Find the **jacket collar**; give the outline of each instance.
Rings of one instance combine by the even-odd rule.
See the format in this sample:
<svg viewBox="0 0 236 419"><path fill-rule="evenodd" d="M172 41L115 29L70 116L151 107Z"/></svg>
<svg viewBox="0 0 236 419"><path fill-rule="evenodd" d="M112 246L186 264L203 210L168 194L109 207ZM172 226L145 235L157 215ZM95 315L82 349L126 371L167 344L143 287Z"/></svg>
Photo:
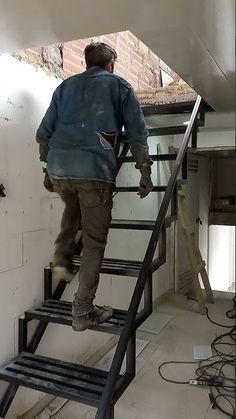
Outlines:
<svg viewBox="0 0 236 419"><path fill-rule="evenodd" d="M95 67L92 67L86 70L83 74L86 75L98 75L105 74L103 75L109 74L111 74L106 71L106 70L101 68L97 66L93 66Z"/></svg>

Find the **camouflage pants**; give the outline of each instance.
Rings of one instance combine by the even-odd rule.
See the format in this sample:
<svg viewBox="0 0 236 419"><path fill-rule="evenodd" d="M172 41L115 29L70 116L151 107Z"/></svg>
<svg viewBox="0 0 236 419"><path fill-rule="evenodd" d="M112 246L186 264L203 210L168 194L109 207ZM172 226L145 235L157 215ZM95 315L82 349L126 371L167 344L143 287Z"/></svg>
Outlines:
<svg viewBox="0 0 236 419"><path fill-rule="evenodd" d="M83 249L82 258L79 276L79 287L75 297L76 304L80 315L85 315L91 311L99 281L99 275L106 245L108 232L111 220L111 215L113 203L112 198L113 185L105 182L91 181L62 180L52 179L54 189L61 197L65 204L65 207L61 223L61 231L55 243L56 248L54 258L55 265L64 266L68 268L72 268L72 259L76 246L76 237L79 231L82 230Z"/></svg>

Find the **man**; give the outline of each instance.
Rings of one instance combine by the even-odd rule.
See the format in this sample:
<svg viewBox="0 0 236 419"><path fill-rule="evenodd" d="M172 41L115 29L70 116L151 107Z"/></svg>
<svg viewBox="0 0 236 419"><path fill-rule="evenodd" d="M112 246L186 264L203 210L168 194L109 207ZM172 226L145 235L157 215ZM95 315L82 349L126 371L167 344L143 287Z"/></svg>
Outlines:
<svg viewBox="0 0 236 419"><path fill-rule="evenodd" d="M105 43L92 43L85 48L85 58L87 69L84 73L73 76L64 81L54 92L51 103L38 129L36 138L40 146L40 160L48 163L44 183L47 189L58 192L65 204L61 225L61 231L56 241L56 248L52 268L53 276L58 280L64 279L70 282L74 275L72 259L76 246L76 238L78 231L82 230L83 244L83 252L79 277L79 288L75 296L72 307L73 319L73 329L79 331L85 330L112 317L113 312L110 307L98 307L93 304L99 281L99 274L106 244L111 219L112 197L117 171L117 158L119 150L120 137L123 126L138 168L141 174L139 194L142 199L152 190L151 172L147 141L148 133L140 106L132 88L125 80L113 74L115 62L117 58L116 51Z"/></svg>

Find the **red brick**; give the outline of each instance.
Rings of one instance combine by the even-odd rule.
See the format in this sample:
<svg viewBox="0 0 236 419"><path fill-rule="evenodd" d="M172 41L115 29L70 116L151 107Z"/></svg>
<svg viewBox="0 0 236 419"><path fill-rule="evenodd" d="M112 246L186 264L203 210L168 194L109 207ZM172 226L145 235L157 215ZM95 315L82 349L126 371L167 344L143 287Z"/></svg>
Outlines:
<svg viewBox="0 0 236 419"><path fill-rule="evenodd" d="M144 54L146 54L144 55L148 54L148 50L149 50L148 46L146 46L140 39L139 42L139 51Z"/></svg>
<svg viewBox="0 0 236 419"><path fill-rule="evenodd" d="M127 35L128 31L123 31L119 33L117 33L117 37L119 41L121 40L126 43L127 43L127 39L128 39Z"/></svg>
<svg viewBox="0 0 236 419"><path fill-rule="evenodd" d="M80 63L83 58L84 57L79 56L79 55L74 53L73 51L71 52L67 51L63 51L63 60L68 60L76 65Z"/></svg>
<svg viewBox="0 0 236 419"><path fill-rule="evenodd" d="M135 66L132 64L129 68L129 72L135 76L138 76L140 73L141 71L142 73L142 69L141 69L136 66Z"/></svg>
<svg viewBox="0 0 236 419"><path fill-rule="evenodd" d="M86 47L90 42L90 38L86 38L84 39L76 40L72 41L72 44L78 46L82 48Z"/></svg>
<svg viewBox="0 0 236 419"><path fill-rule="evenodd" d="M71 43L70 47L70 51L71 50L78 53L79 54L83 55L84 51L84 48L82 46L75 43Z"/></svg>
<svg viewBox="0 0 236 419"><path fill-rule="evenodd" d="M109 38L112 42L116 42L118 34L116 33L111 33L103 36L107 36L107 38Z"/></svg>
<svg viewBox="0 0 236 419"><path fill-rule="evenodd" d="M87 42L88 42L90 38L82 38L84 39L80 39L72 40L72 43L75 45L81 46L85 44L87 44Z"/></svg>
<svg viewBox="0 0 236 419"><path fill-rule="evenodd" d="M65 72L69 72L67 71L74 73L72 74L76 74L81 72L85 69L81 66L83 65L76 65L67 60L64 60L63 65L63 69Z"/></svg>
<svg viewBox="0 0 236 419"><path fill-rule="evenodd" d="M131 51L129 47L122 41L120 41L119 44L119 50L123 52L123 51L127 53L130 57L131 53Z"/></svg>
<svg viewBox="0 0 236 419"><path fill-rule="evenodd" d="M115 64L115 73L118 72L122 74L126 74L127 70L127 67L123 66L122 64L118 62L118 63Z"/></svg>
<svg viewBox="0 0 236 419"><path fill-rule="evenodd" d="M135 89L143 90L147 90L151 88L160 86L160 68L162 68L176 80L180 80L178 76L140 40L132 33L128 31L123 31L123 32L91 37L78 40L74 40L64 43L63 48L63 71L66 77L84 71L85 67L84 62L84 48L93 40L94 42L98 41L105 42L118 51L118 61L115 68L115 73L126 79L132 84ZM28 49L27 52L31 60L37 61L39 65L43 65L41 54L41 48Z"/></svg>
<svg viewBox="0 0 236 419"><path fill-rule="evenodd" d="M132 84L137 84L138 82L138 77L134 77L133 75L129 74L127 76L127 80Z"/></svg>
<svg viewBox="0 0 236 419"><path fill-rule="evenodd" d="M116 75L126 80L127 80L127 78L126 73L125 73L118 71L114 73L116 74Z"/></svg>
<svg viewBox="0 0 236 419"><path fill-rule="evenodd" d="M137 62L141 62L142 64L143 60L143 54L136 50L137 51L133 50L131 54L132 58L136 60Z"/></svg>
<svg viewBox="0 0 236 419"><path fill-rule="evenodd" d="M131 46L135 48L136 49L138 49L138 45L139 41L137 37L131 33L128 33L127 38L127 42L131 44Z"/></svg>
<svg viewBox="0 0 236 419"><path fill-rule="evenodd" d="M111 35L105 35L101 37L102 42L106 43L112 47L115 48L117 47L117 41L116 37L112 37Z"/></svg>
<svg viewBox="0 0 236 419"><path fill-rule="evenodd" d="M125 62L131 63L131 58L129 54L124 51L120 51L118 58L118 60L122 62L122 61Z"/></svg>

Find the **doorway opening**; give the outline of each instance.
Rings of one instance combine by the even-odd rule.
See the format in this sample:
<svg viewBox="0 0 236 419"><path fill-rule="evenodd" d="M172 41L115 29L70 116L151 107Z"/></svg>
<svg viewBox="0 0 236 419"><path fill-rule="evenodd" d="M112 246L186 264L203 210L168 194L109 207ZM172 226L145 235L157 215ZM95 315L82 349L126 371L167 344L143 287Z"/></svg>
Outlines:
<svg viewBox="0 0 236 419"><path fill-rule="evenodd" d="M236 226L214 225L209 226L209 276L210 282L212 289L220 291L224 291L235 292L235 264L236 260L235 256L236 250Z"/></svg>

